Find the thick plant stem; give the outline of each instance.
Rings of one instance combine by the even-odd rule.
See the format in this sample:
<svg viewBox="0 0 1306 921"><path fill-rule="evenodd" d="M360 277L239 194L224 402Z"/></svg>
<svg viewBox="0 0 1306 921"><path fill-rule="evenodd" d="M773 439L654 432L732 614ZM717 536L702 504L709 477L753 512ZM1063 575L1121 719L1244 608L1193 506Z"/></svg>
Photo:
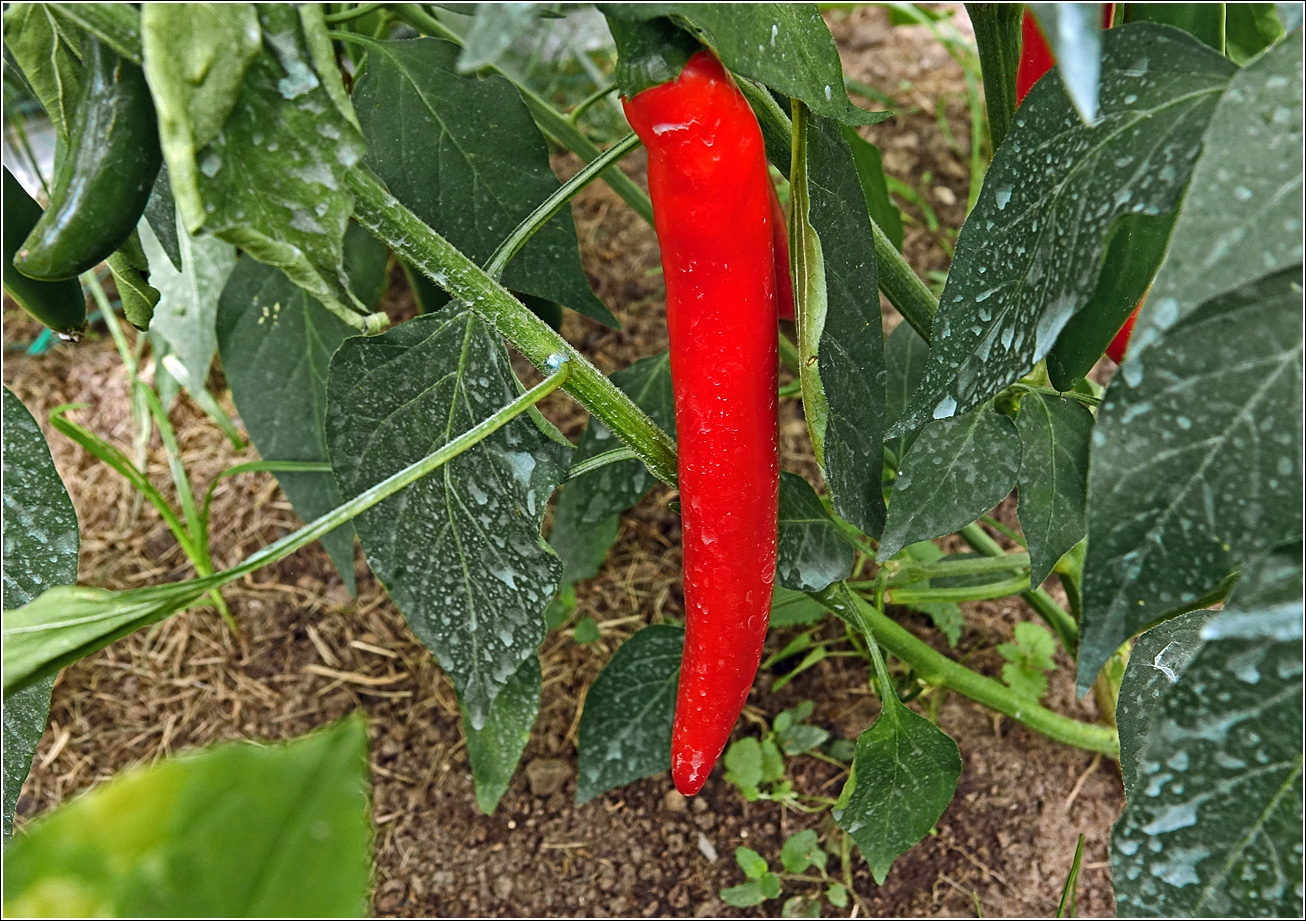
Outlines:
<svg viewBox="0 0 1306 921"><path fill-rule="evenodd" d="M631 448L657 478L673 486L676 482L676 452L674 440L562 337L520 303L481 268L402 205L368 172L357 168L348 175L349 190L356 197L356 219L396 253L486 320L538 367L544 370L558 354L567 357L572 370L565 388Z"/></svg>
<svg viewBox="0 0 1306 921"><path fill-rule="evenodd" d="M600 149L582 133L568 117L557 111L547 100L525 87L514 82L538 126L544 133L588 163L600 156ZM650 198L614 164L603 172L602 179L649 224L654 223ZM444 39L462 45L461 38L416 4L399 4L391 8L396 17L419 32ZM490 64L489 69L511 80L508 75Z"/></svg>
<svg viewBox="0 0 1306 921"><path fill-rule="evenodd" d="M1079 721L1057 713L1015 692L1004 684L979 674L936 651L863 599L852 595L857 611L850 611L839 582L820 592L809 594L838 616L852 623L869 629L878 643L914 670L919 678L927 684L944 687L994 709L1027 727L1061 743L1119 758L1118 736L1113 728Z"/></svg>
<svg viewBox="0 0 1306 921"><path fill-rule="evenodd" d="M1065 650L1072 658L1077 654L1078 626L1068 613L1042 588L1032 587L1020 595L1057 634ZM975 522L957 532L973 549L990 557L1007 556L1001 546Z"/></svg>
<svg viewBox="0 0 1306 921"><path fill-rule="evenodd" d="M1016 3L966 3L966 8L974 28L985 94L985 105L988 118L991 149L996 151L1001 144L1013 121L1017 105L1016 78L1021 50L1021 23L1025 5Z"/></svg>
<svg viewBox="0 0 1306 921"><path fill-rule="evenodd" d="M881 290L896 309L928 344L930 340L933 317L938 307L937 299L875 221L871 218L878 283Z"/></svg>

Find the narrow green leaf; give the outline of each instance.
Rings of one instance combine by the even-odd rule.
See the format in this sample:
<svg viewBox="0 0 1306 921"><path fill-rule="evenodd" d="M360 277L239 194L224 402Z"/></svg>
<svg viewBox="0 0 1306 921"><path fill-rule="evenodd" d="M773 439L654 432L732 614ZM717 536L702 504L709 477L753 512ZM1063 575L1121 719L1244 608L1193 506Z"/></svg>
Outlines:
<svg viewBox="0 0 1306 921"><path fill-rule="evenodd" d="M877 558L887 560L908 544L937 537L961 528L1001 502L1015 485L1020 453L1019 437L1010 419L991 411L979 411L930 423L922 431L900 465Z"/></svg>
<svg viewBox="0 0 1306 921"><path fill-rule="evenodd" d="M1093 124L1098 118L1099 86L1102 66L1101 3L1034 3L1029 5L1049 41L1056 59L1058 72L1067 94L1084 124Z"/></svg>
<svg viewBox="0 0 1306 921"><path fill-rule="evenodd" d="M834 810L835 821L853 838L871 869L877 884L882 884L894 860L927 834L952 799L962 767L959 750L952 739L923 717L905 707L894 698L888 698L874 725L859 736L847 804Z"/></svg>
<svg viewBox="0 0 1306 921"><path fill-rule="evenodd" d="M366 723L357 716L286 744L228 743L131 771L48 814L12 842L4 855L4 908L7 916L205 917L359 916L367 912L371 870Z"/></svg>
<svg viewBox="0 0 1306 921"><path fill-rule="evenodd" d="M49 587L76 582L80 534L75 509L60 478L41 429L21 401L6 387L3 391L3 499L3 610L8 611L26 604ZM12 832L15 805L46 724L54 679L53 675L6 699L3 705L3 811L0 815L5 840Z"/></svg>
<svg viewBox="0 0 1306 921"><path fill-rule="evenodd" d="M645 626L621 646L588 690L579 725L579 773L576 798L578 806L609 790L670 769L671 734L684 632L682 628L666 625Z"/></svg>
<svg viewBox="0 0 1306 921"><path fill-rule="evenodd" d="M1285 35L1284 25L1280 19L1275 3L1225 3L1225 32L1226 54L1237 64L1244 65L1259 53Z"/></svg>
<svg viewBox="0 0 1306 921"><path fill-rule="evenodd" d="M889 432L894 435L978 406L1021 377L1049 352L1067 321L1088 302L1096 289L1109 230L1126 214L1165 214L1175 210L1201 148L1202 131L1235 69L1229 62L1181 32L1145 24L1105 33L1100 118L1091 128L1078 121L1058 81L1040 81L1024 101L1006 141L995 155L974 208L961 230L955 255L933 324L929 366L907 412Z"/></svg>
<svg viewBox="0 0 1306 921"><path fill-rule="evenodd" d="M183 267L176 206L168 177L166 165L161 165L143 215L147 220L157 242L166 255L168 260L176 271L183 272Z"/></svg>
<svg viewBox="0 0 1306 921"><path fill-rule="evenodd" d="M1018 511L1021 528L1028 543L1031 566L1031 586L1041 585L1061 557L1082 539L1087 530L1086 503L1089 445L1094 421L1091 413L1079 402L1031 392L1023 396L1015 424L1022 444L1018 486L1019 500Z"/></svg>
<svg viewBox="0 0 1306 921"><path fill-rule="evenodd" d="M465 710L463 714L463 725L474 783L477 806L483 814L492 815L508 787L529 738L539 710L542 687L542 672L538 657L532 656L526 659L494 700L483 729L474 729Z"/></svg>
<svg viewBox="0 0 1306 921"><path fill-rule="evenodd" d="M874 144L861 137L853 127L844 126L841 132L850 149L869 214L897 249L901 251L904 235L904 230L901 213L889 195L879 148Z"/></svg>
<svg viewBox="0 0 1306 921"><path fill-rule="evenodd" d="M483 728L496 695L546 635L543 614L561 573L561 565L539 535L545 506L564 473L566 450L545 436L529 417L519 417L439 470L356 518L355 528L371 567L418 636L430 648L457 688L474 728ZM377 337L347 339L330 362L326 419L327 445L343 496L353 497L487 418L519 394L502 340L469 310L445 310L404 323Z"/></svg>
<svg viewBox="0 0 1306 921"><path fill-rule="evenodd" d="M796 591L819 591L850 574L854 559L854 547L844 538L811 486L803 477L782 471L780 481L777 586Z"/></svg>
<svg viewBox="0 0 1306 921"><path fill-rule="evenodd" d="M482 266L502 241L542 202L560 187L549 165L548 148L518 91L503 77L477 78L457 72L458 46L440 39L421 39L369 44L368 65L352 96L369 146L366 162L407 208ZM571 209L565 208L540 229L508 265L502 280L507 288L559 303L612 327L620 325L593 293L580 261Z"/></svg>
<svg viewBox="0 0 1306 921"><path fill-rule="evenodd" d="M908 408L911 395L919 385L924 375L929 353L929 345L908 322L900 322L885 340L884 357L886 369L885 400L885 424L892 427ZM886 437L885 444L893 453L899 465L916 437L918 431L910 431L890 439Z"/></svg>

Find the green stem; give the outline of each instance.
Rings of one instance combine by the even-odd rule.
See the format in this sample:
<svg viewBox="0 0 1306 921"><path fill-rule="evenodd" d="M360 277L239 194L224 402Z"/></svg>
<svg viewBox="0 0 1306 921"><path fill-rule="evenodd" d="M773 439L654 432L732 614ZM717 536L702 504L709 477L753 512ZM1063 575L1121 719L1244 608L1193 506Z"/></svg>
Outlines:
<svg viewBox="0 0 1306 921"><path fill-rule="evenodd" d="M351 21L365 16L384 6L384 3L375 2L371 3L361 3L352 9L339 12L326 14L323 19L327 24L332 25Z"/></svg>
<svg viewBox="0 0 1306 921"><path fill-rule="evenodd" d="M488 65L486 69L499 74L514 83L540 129L556 142L589 163L600 155L600 149L591 141L564 115L538 94L514 80L511 76L493 65ZM648 195L616 167L612 165L601 178L649 224L653 223L652 205ZM398 18L419 32L441 38L462 46L463 39L416 4L400 4L391 8Z"/></svg>
<svg viewBox="0 0 1306 921"><path fill-rule="evenodd" d="M574 107L565 117L575 126L583 113L618 88L615 84L608 84L598 88Z"/></svg>
<svg viewBox="0 0 1306 921"><path fill-rule="evenodd" d="M348 173L348 186L355 199L355 218L398 255L471 308L495 328L540 369L559 356L565 356L572 369L566 389L634 451L654 476L673 486L676 481L675 441L559 334L523 306L470 259L424 223L386 191L374 176L360 168Z"/></svg>
<svg viewBox="0 0 1306 921"><path fill-rule="evenodd" d="M636 454L628 448L619 448L607 451L576 463L568 470L562 482L567 482L608 465L638 458Z"/></svg>
<svg viewBox="0 0 1306 921"><path fill-rule="evenodd" d="M1118 758L1118 738L1114 729L1098 724L1085 723L1057 713L1016 693L998 681L981 675L941 654L862 599L837 584L819 593L808 593L830 610L845 619L862 623L882 646L915 671L918 677L927 684L944 687L985 705L1054 740L1068 745Z"/></svg>
<svg viewBox="0 0 1306 921"><path fill-rule="evenodd" d="M999 148L1014 119L1017 106L1016 79L1021 51L1021 22L1025 4L1011 3L965 3L974 29L985 93L985 101L988 117L991 149L995 151Z"/></svg>
<svg viewBox="0 0 1306 921"><path fill-rule="evenodd" d="M1053 388L1019 383L1011 384L1009 389L1025 392L1043 394L1064 399L1069 398L1079 401L1089 407L1097 407L1102 402L1101 398L1073 390L1067 391L1059 391Z"/></svg>
<svg viewBox="0 0 1306 921"><path fill-rule="evenodd" d="M507 264L534 234L559 212L575 195L607 169L641 144L640 139L633 133L623 138L562 185L529 215L522 222L503 242L491 257L484 269L493 280L499 281Z"/></svg>
<svg viewBox="0 0 1306 921"><path fill-rule="evenodd" d="M929 603L948 602L965 602L996 599L1019 593L1023 589L1027 589L1029 584L1028 573L1000 582L971 586L899 590L890 592L886 599L891 603L907 606Z"/></svg>
<svg viewBox="0 0 1306 921"><path fill-rule="evenodd" d="M930 341L933 317L938 308L937 299L875 221L870 218L876 262L877 278L880 289L903 317L921 336L926 342Z"/></svg>
<svg viewBox="0 0 1306 921"><path fill-rule="evenodd" d="M1021 593L1022 599L1057 633L1067 654L1073 658L1076 654L1078 641L1078 626L1067 612L1042 588L1031 588ZM971 523L957 532L973 549L990 557L1007 556L1006 551L976 523Z"/></svg>
<svg viewBox="0 0 1306 921"><path fill-rule="evenodd" d="M1027 568L1029 564L1029 555L1025 553L1014 553L996 557L946 559L930 562L902 561L890 560L881 566L881 571L885 576L886 585L893 586L909 584L929 579L988 573Z"/></svg>

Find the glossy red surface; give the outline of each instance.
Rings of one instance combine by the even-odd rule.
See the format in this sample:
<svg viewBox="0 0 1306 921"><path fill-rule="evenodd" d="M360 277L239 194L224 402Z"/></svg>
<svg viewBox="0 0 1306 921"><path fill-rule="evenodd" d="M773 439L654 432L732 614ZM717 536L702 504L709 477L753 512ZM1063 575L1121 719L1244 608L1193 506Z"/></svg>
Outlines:
<svg viewBox="0 0 1306 921"><path fill-rule="evenodd" d="M673 733L672 772L677 789L689 796L699 791L724 747L753 684L767 627L775 569L778 501L776 279L768 168L758 122L733 80L710 51L693 56L677 80L648 89L624 103L627 117L647 148L649 184L665 279L678 445L678 469L682 520L686 633Z"/></svg>

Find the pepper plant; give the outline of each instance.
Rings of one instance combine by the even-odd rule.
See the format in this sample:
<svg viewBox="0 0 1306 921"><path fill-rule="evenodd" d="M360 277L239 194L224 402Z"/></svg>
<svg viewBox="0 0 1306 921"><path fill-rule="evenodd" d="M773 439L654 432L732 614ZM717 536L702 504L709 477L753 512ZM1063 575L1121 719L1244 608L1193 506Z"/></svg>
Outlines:
<svg viewBox="0 0 1306 921"><path fill-rule="evenodd" d="M1100 4L1030 4L1056 67L1018 97L1023 7L970 4L986 100L989 164L976 160L973 200L938 298L903 258L877 152L855 130L893 117L852 104L833 41L816 7L803 5L600 4L617 44L616 86L600 86L568 117L512 69L501 36L526 34L544 9L525 5L315 4L48 4L11 4L5 13L6 79L20 80L53 122L61 153L45 216L5 194L5 287L38 318L76 333L85 303L69 305L68 277L107 257L124 313L198 401L216 354L253 447L308 525L217 573L196 543L194 579L123 591L74 584L78 528L38 427L11 393L5 393L4 831L43 729L54 675L84 656L218 595L223 585L319 540L352 588L355 538L370 568L457 690L479 807L491 813L510 783L544 694L538 649L549 628L573 614L575 584L598 573L623 513L659 481L682 491L688 624L650 623L624 642L588 690L579 720L578 803L673 767L673 721L682 790L725 779L792 804L811 803L737 749L710 775L756 670L772 584L771 630L836 622L842 638L780 638L803 671L830 654L861 660L882 707L857 740L848 781L829 812L880 882L951 801L965 757L931 719L946 692L963 695L1057 741L1118 759L1128 802L1111 838L1118 907L1131 914L1300 914L1302 801L1302 32L1299 6L1114 4L1104 32ZM583 273L568 202L597 179L660 230L673 347L607 377L556 330L562 308L617 326ZM1027 610L998 678L977 673L952 654L968 601L1008 596ZM66 822L53 815L6 851L6 907L39 905L44 880L80 871L38 859ZM775 471L774 400L800 398L822 482ZM1085 723L1040 702L1057 647L1074 662L1078 693L1096 692L1103 718ZM423 313L398 324L377 308L388 258L403 266ZM559 389L590 411L589 428L572 445L534 406ZM846 903L852 874L826 879L825 853L805 837L784 862L796 874L817 866L830 904ZM1121 365L1104 388L1085 377L1147 290ZM102 910L186 913L97 883L84 877ZM642 142L649 145L652 200L616 166ZM780 895L766 861L742 855L751 900ZM694 93L729 96L729 129L706 144L695 121L727 117ZM787 182L787 235L780 229L763 157ZM549 169L550 144L588 164L564 184ZM610 135L595 143L578 114L606 109ZM988 517L1015 489L1019 532ZM945 555L934 540L956 534L974 553ZM717 266L713 240L748 246ZM881 294L904 320L886 337ZM528 381L513 373L510 349L538 370ZM684 92L687 109L659 111L666 91ZM711 275L732 259L738 275L713 290ZM779 751L793 718L756 746ZM97 123L131 135L96 146ZM638 134L616 126L619 92ZM926 614L940 636L923 636L909 610ZM749 470L731 469L728 437ZM1055 574L1065 604L1043 586ZM358 892L333 907L355 912Z"/></svg>

